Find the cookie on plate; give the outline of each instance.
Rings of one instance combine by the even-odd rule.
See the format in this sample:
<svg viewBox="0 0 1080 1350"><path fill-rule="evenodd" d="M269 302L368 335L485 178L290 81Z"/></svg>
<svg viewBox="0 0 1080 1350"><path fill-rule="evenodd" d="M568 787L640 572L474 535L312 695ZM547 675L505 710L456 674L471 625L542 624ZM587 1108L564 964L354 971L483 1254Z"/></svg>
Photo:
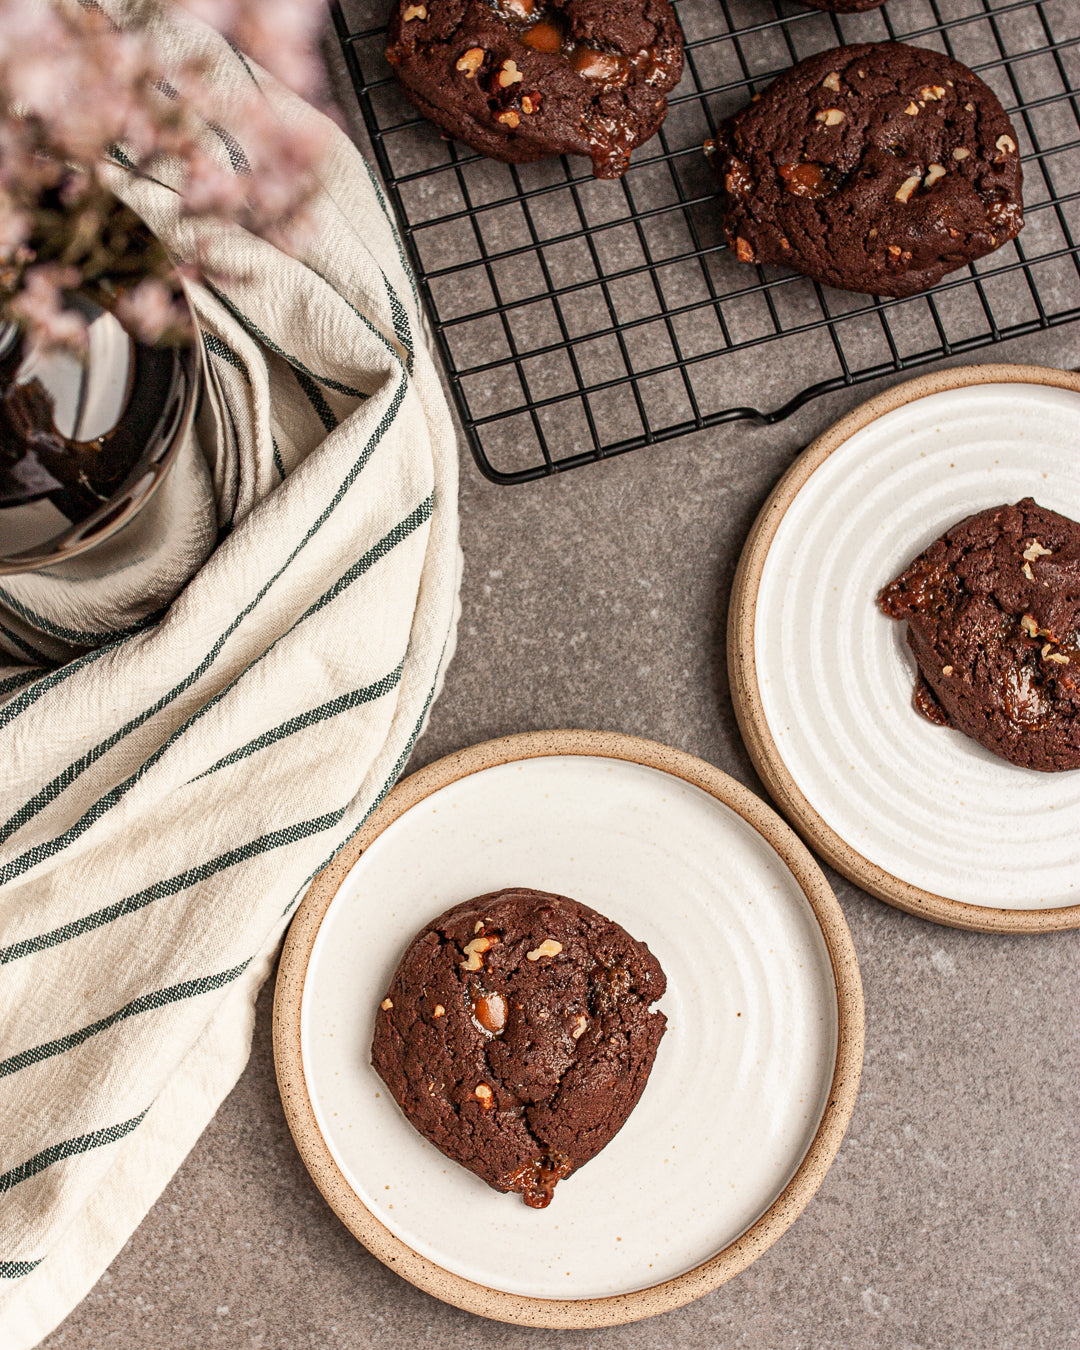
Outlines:
<svg viewBox="0 0 1080 1350"><path fill-rule="evenodd" d="M1022 229L1021 169L1015 132L994 93L966 67L944 55L904 44L878 43L835 48L811 57L780 76L759 98L722 125L714 152L723 187L726 236L741 261L783 264L836 288L898 297L920 293L954 270L995 250Z"/></svg>
<svg viewBox="0 0 1080 1350"><path fill-rule="evenodd" d="M663 995L667 981L654 955L617 924L567 897L526 889L506 889L455 906L423 929L406 950L376 1017L371 1062L414 1127L444 1153L501 1192L519 1192L532 1208L547 1206L557 1183L595 1156L621 1128L644 1090L667 1019L649 1006Z"/></svg>
<svg viewBox="0 0 1080 1350"><path fill-rule="evenodd" d="M412 103L447 133L490 157L510 162L526 162L564 153L590 155L597 177L616 178L626 169L631 151L657 133L667 111L666 93L679 81L683 62L683 38L670 0L445 0L399 0L390 21L387 57Z"/></svg>
<svg viewBox="0 0 1080 1350"><path fill-rule="evenodd" d="M992 752L1022 767L1046 771L1080 769L1080 524L1028 499L986 510L961 521L915 559L901 575L882 590L878 603L888 617L908 621L907 640L919 667L914 703L931 721L963 731Z"/></svg>

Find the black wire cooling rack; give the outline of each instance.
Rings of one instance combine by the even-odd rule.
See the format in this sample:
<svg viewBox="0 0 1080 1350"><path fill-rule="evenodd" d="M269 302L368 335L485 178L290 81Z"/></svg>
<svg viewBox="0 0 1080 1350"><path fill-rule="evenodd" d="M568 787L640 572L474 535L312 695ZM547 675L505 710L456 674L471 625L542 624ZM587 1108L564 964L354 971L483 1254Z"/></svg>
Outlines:
<svg viewBox="0 0 1080 1350"><path fill-rule="evenodd" d="M888 0L884 8L861 14L829 15L780 0L675 0L686 39L686 69L660 134L636 152L622 181L599 182L585 159L556 159L523 166L502 165L443 138L400 94L385 59L385 21L391 0L330 0L336 27L380 170L397 215L469 443L482 473L497 483L519 483L739 418L774 423L821 394L1080 318L1080 3L1076 0ZM942 49L974 69L994 89L1017 126L1025 177L1026 228L1017 240L918 298L895 302L834 291L780 269L740 265L728 251L720 226L713 175L701 147L720 121L793 62L832 45L888 38ZM753 406L767 378L773 407Z"/></svg>

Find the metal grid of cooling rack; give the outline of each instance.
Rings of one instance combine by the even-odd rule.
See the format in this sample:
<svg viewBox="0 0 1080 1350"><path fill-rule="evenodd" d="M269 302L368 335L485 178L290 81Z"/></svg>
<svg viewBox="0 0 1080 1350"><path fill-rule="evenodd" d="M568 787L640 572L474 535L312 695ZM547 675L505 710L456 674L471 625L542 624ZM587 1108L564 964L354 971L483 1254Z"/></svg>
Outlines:
<svg viewBox="0 0 1080 1350"><path fill-rule="evenodd" d="M331 0L335 24L377 160L399 222L471 449L482 472L496 483L519 483L739 418L777 422L817 395L1080 318L1080 7L1075 0L887 0L885 7L861 14L831 15L780 0L674 0L686 38L686 67L660 135L637 151L623 180L594 180L587 161L562 158L521 166L497 164L444 137L413 110L394 82L384 56L387 0ZM776 268L746 266L735 261L723 239L712 174L701 148L718 123L793 62L829 46L886 38L937 47L970 66L995 90L1017 128L1024 169L1027 226L1017 240L913 300L893 301L834 291ZM753 406L766 370L774 406Z"/></svg>

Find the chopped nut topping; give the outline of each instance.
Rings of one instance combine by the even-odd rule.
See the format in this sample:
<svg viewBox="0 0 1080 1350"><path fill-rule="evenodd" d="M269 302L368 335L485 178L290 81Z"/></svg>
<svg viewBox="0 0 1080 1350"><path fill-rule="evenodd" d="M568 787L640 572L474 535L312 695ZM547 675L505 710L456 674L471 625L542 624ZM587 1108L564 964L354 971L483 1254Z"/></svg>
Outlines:
<svg viewBox="0 0 1080 1350"><path fill-rule="evenodd" d="M498 78L499 87L505 88L523 81L523 74L518 69L514 60L508 59L503 62Z"/></svg>
<svg viewBox="0 0 1080 1350"><path fill-rule="evenodd" d="M954 671L954 667L951 665L947 665L942 668L942 674L947 677L952 675Z"/></svg>
<svg viewBox="0 0 1080 1350"><path fill-rule="evenodd" d="M537 948L527 952L527 959L531 962L535 962L544 957L549 957L557 955L563 951L562 944L552 939L546 939Z"/></svg>
<svg viewBox="0 0 1080 1350"><path fill-rule="evenodd" d="M1015 143L1010 136L1004 134L996 140L995 145L999 152L1004 154L1011 153L1015 153L1017 148Z"/></svg>
<svg viewBox="0 0 1080 1350"><path fill-rule="evenodd" d="M474 1090L474 1094L481 1103L485 1110L490 1109L493 1104L493 1094L491 1088L482 1082Z"/></svg>
<svg viewBox="0 0 1080 1350"><path fill-rule="evenodd" d="M755 261L755 256L752 247L746 240L741 237L736 237L736 254L739 261L747 263Z"/></svg>
<svg viewBox="0 0 1080 1350"><path fill-rule="evenodd" d="M382 1010L387 1011L393 1008L393 1004L391 999L388 997L381 1002L380 1006Z"/></svg>
<svg viewBox="0 0 1080 1350"><path fill-rule="evenodd" d="M1052 551L1043 547L1036 538L1032 542L1023 552L1023 557L1029 561L1034 561L1041 556L1052 556Z"/></svg>
<svg viewBox="0 0 1080 1350"><path fill-rule="evenodd" d="M868 238L876 238L878 235L878 231L876 227L871 227L868 233Z"/></svg>
<svg viewBox="0 0 1080 1350"><path fill-rule="evenodd" d="M1035 638L1039 632L1038 624L1031 614L1026 613L1020 618L1021 626L1028 635Z"/></svg>
<svg viewBox="0 0 1080 1350"><path fill-rule="evenodd" d="M525 114L530 115L534 113L538 107L539 95L523 95L521 101L522 110Z"/></svg>
<svg viewBox="0 0 1080 1350"><path fill-rule="evenodd" d="M924 180L924 186L928 188L941 178L946 176L947 170L942 166L938 164L931 164Z"/></svg>
<svg viewBox="0 0 1080 1350"><path fill-rule="evenodd" d="M474 934L478 934L483 932L485 926L483 920L478 920L474 926Z"/></svg>
<svg viewBox="0 0 1080 1350"><path fill-rule="evenodd" d="M917 116L919 111L918 105L914 101L910 101L904 112L910 116Z"/></svg>
<svg viewBox="0 0 1080 1350"><path fill-rule="evenodd" d="M436 1004L433 1010L433 1017L442 1017L445 1013L445 1007L440 1004Z"/></svg>
<svg viewBox="0 0 1080 1350"><path fill-rule="evenodd" d="M417 19L424 20L428 17L426 6L422 4L418 5L409 5L405 10L403 14L403 21L406 22Z"/></svg>
<svg viewBox="0 0 1080 1350"><path fill-rule="evenodd" d="M899 258L901 255L901 248L897 245L887 245L887 251L892 258Z"/></svg>
<svg viewBox="0 0 1080 1350"><path fill-rule="evenodd" d="M815 115L816 120L822 123L826 126L835 126L840 124L846 120L846 113L840 109L833 108L820 111Z"/></svg>
<svg viewBox="0 0 1080 1350"><path fill-rule="evenodd" d="M467 78L473 78L485 59L485 51L478 47L467 49L457 62L455 67L457 71L465 74Z"/></svg>
<svg viewBox="0 0 1080 1350"><path fill-rule="evenodd" d="M919 91L919 98L929 101L939 101L945 96L946 90L943 86L926 86Z"/></svg>
<svg viewBox="0 0 1080 1350"><path fill-rule="evenodd" d="M588 1018L583 1015L578 1015L575 1019L573 1031L571 1032L573 1039L578 1040L588 1027Z"/></svg>
<svg viewBox="0 0 1080 1350"><path fill-rule="evenodd" d="M1034 576L1029 562L1025 561L1022 566L1022 570L1026 578L1030 581L1034 581Z"/></svg>
<svg viewBox="0 0 1080 1350"><path fill-rule="evenodd" d="M499 114L496 120L500 123L514 129L520 124L520 117L518 113L512 109Z"/></svg>
<svg viewBox="0 0 1080 1350"><path fill-rule="evenodd" d="M1063 653L1047 653L1045 647L1042 654L1046 660L1060 664L1070 664L1070 658Z"/></svg>
<svg viewBox="0 0 1080 1350"><path fill-rule="evenodd" d="M472 939L464 948L466 959L458 964L468 971L476 971L481 969L483 965L482 955L488 951L498 941L498 937L488 936L482 936Z"/></svg>
<svg viewBox="0 0 1080 1350"><path fill-rule="evenodd" d="M921 175L916 175L907 178L895 194L895 200L905 203L907 203L918 186L921 180Z"/></svg>
<svg viewBox="0 0 1080 1350"><path fill-rule="evenodd" d="M957 147L952 153L952 158L957 161L961 161L969 157L970 151L963 147Z"/></svg>
<svg viewBox="0 0 1080 1350"><path fill-rule="evenodd" d="M832 72L825 77L822 83L823 86L833 92L840 92L840 78L838 72Z"/></svg>

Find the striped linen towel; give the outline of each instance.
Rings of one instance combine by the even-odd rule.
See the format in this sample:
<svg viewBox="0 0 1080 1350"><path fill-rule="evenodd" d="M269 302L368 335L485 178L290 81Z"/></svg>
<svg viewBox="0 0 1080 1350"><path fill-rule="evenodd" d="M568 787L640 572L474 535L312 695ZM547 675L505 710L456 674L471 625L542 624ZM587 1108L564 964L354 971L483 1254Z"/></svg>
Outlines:
<svg viewBox="0 0 1080 1350"><path fill-rule="evenodd" d="M158 620L118 634L92 633L64 615L64 587L6 578L0 600L39 656L34 667L0 656L0 1350L24 1350L50 1331L89 1289L146 1213L240 1074L249 1052L254 1001L293 909L314 877L396 781L420 732L454 641L460 568L456 510L457 456L454 432L422 330L413 281L377 184L351 142L331 128L312 243L299 261L234 228L201 229L179 218L169 184L115 176L115 186L179 257L204 256L228 287L192 289L207 353L216 511L232 527ZM222 155L244 140L242 126L229 135L228 102L242 81L256 81L279 115L291 119L319 117L197 22L175 16L159 20L172 50L204 52L223 97L220 124L206 142Z"/></svg>

